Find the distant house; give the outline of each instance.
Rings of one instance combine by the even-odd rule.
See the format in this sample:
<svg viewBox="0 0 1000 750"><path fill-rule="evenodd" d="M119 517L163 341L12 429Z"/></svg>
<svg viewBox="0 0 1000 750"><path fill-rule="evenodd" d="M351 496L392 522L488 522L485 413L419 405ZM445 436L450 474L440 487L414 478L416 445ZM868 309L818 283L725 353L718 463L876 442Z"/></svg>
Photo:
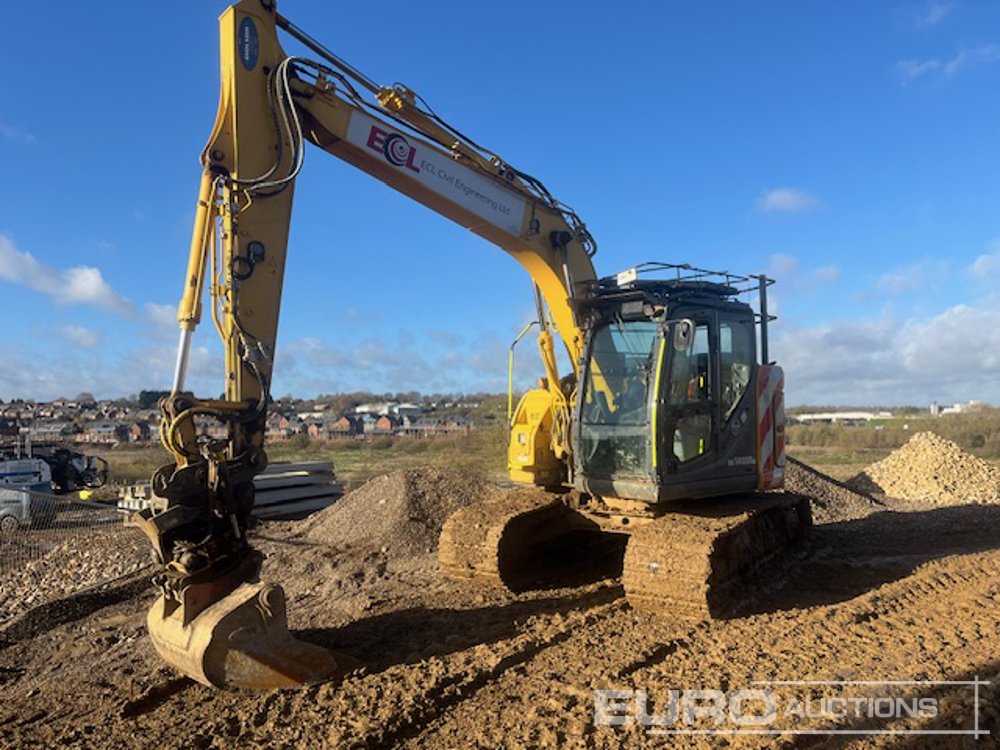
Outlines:
<svg viewBox="0 0 1000 750"><path fill-rule="evenodd" d="M457 417L443 421L438 429L439 434L467 434L471 428L471 422L467 419L463 417Z"/></svg>
<svg viewBox="0 0 1000 750"><path fill-rule="evenodd" d="M54 441L58 442L77 434L77 429L73 423L67 422L46 422L33 424L27 431L31 440L38 442Z"/></svg>
<svg viewBox="0 0 1000 750"><path fill-rule="evenodd" d="M307 425L295 415L290 416L279 413L272 413L267 417L265 435L266 439L272 441L284 441L295 435L307 433Z"/></svg>
<svg viewBox="0 0 1000 750"><path fill-rule="evenodd" d="M402 427L400 431L404 436L421 438L426 437L431 437L438 434L438 428L440 424L440 420L428 417L422 417L422 418L411 420Z"/></svg>
<svg viewBox="0 0 1000 750"><path fill-rule="evenodd" d="M128 438L129 442L134 443L149 442L151 435L151 431L149 423L143 420L131 422L128 427Z"/></svg>
<svg viewBox="0 0 1000 750"><path fill-rule="evenodd" d="M298 417L304 421L315 420L322 420L327 416L325 412L328 408L328 404L316 403L307 406L304 410L297 412Z"/></svg>
<svg viewBox="0 0 1000 750"><path fill-rule="evenodd" d="M288 423L287 417L277 412L272 412L266 417L265 436L266 440L271 441L281 441L286 440L288 436L286 428Z"/></svg>
<svg viewBox="0 0 1000 750"><path fill-rule="evenodd" d="M376 425L376 418L368 413L357 414L360 425L361 434L368 435L373 433Z"/></svg>
<svg viewBox="0 0 1000 750"><path fill-rule="evenodd" d="M97 444L114 444L129 439L129 426L118 422L94 422L87 425L77 439L79 442Z"/></svg>
<svg viewBox="0 0 1000 750"><path fill-rule="evenodd" d="M334 421L327 423L327 435L332 438L345 437L352 437L362 433L362 425L361 420L349 415L345 415Z"/></svg>
<svg viewBox="0 0 1000 750"><path fill-rule="evenodd" d="M399 417L393 414L381 415L376 421L372 433L379 435L389 435L394 434L401 425L401 421Z"/></svg>
<svg viewBox="0 0 1000 750"><path fill-rule="evenodd" d="M280 442L288 439L288 433L276 425L270 424L266 427L265 433L265 437L268 442Z"/></svg>

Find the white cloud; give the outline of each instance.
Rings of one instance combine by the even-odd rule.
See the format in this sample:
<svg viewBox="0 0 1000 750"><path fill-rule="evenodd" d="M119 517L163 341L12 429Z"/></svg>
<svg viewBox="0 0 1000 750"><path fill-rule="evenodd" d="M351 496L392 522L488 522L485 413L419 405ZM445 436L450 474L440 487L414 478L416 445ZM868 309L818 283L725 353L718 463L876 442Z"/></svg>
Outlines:
<svg viewBox="0 0 1000 750"><path fill-rule="evenodd" d="M35 135L30 132L16 126L12 126L0 120L0 138L14 144L25 145L31 145L37 142Z"/></svg>
<svg viewBox="0 0 1000 750"><path fill-rule="evenodd" d="M133 348L121 354L96 346L53 347L42 342L35 348L21 344L0 344L0 391L6 399L16 397L49 400L61 395L87 391L100 398L119 397L137 393L144 389L166 389L170 387L175 363L176 350L172 343L137 337ZM223 389L223 372L221 347L195 345L190 354L186 386L197 394L208 397L216 397Z"/></svg>
<svg viewBox="0 0 1000 750"><path fill-rule="evenodd" d="M875 281L875 288L880 291L892 295L906 294L920 291L932 285L941 285L944 280L952 271L949 261L931 260L924 259L908 265L895 267L881 274Z"/></svg>
<svg viewBox="0 0 1000 750"><path fill-rule="evenodd" d="M768 271L768 275L778 278L786 277L798 272L799 266L799 261L793 256L781 253L776 253L771 256Z"/></svg>
<svg viewBox="0 0 1000 750"><path fill-rule="evenodd" d="M817 209L821 205L819 200L814 196L800 189L792 187L782 187L765 191L757 200L756 209L763 213L799 213Z"/></svg>
<svg viewBox="0 0 1000 750"><path fill-rule="evenodd" d="M377 392L416 390L426 393L441 392L506 392L509 342L494 334L468 335L439 331L433 335L420 338L401 332L385 338L369 338L353 346L340 346L312 337L302 338L279 346L276 358L275 392L303 394L328 393L339 391L366 390ZM515 360L515 383L518 388L531 385L542 372L536 348L525 346L519 348Z"/></svg>
<svg viewBox="0 0 1000 750"><path fill-rule="evenodd" d="M79 346L87 348L96 348L100 343L100 336L94 331L85 327L73 324L67 324L59 328L59 333L66 341Z"/></svg>
<svg viewBox="0 0 1000 750"><path fill-rule="evenodd" d="M832 284L839 280L841 273L838 267L831 265L817 267L811 274L811 278L818 284Z"/></svg>
<svg viewBox="0 0 1000 750"><path fill-rule="evenodd" d="M809 328L797 328L782 322L775 326L771 344L772 353L785 370L789 404L872 405L926 404L933 400L945 403L982 399L994 403L1000 402L1000 307L984 303L977 305L957 305L930 316L898 320L888 314L869 320L833 322Z"/></svg>
<svg viewBox="0 0 1000 750"><path fill-rule="evenodd" d="M877 279L875 284L878 289L893 294L901 294L920 290L926 283L924 267L920 265L913 265L905 267L901 267L885 272Z"/></svg>
<svg viewBox="0 0 1000 750"><path fill-rule="evenodd" d="M145 303L144 308L148 317L156 326L173 330L177 329L177 308L171 305L152 303Z"/></svg>
<svg viewBox="0 0 1000 750"><path fill-rule="evenodd" d="M970 268L970 272L977 278L984 279L1000 275L1000 241L993 243L991 252L978 256Z"/></svg>
<svg viewBox="0 0 1000 750"><path fill-rule="evenodd" d="M938 60L934 59L922 60L909 59L898 61L895 65L896 72L903 84L907 85L926 75L933 74L941 69L942 63Z"/></svg>
<svg viewBox="0 0 1000 750"><path fill-rule="evenodd" d="M929 29L939 24L955 9L955 2L943 2L940 0L932 0L917 10L913 17L913 25L919 29Z"/></svg>
<svg viewBox="0 0 1000 750"><path fill-rule="evenodd" d="M923 78L940 80L951 79L964 70L1000 62L1000 45L991 44L960 49L954 56L948 59L927 58L922 60L916 59L899 60L894 67L903 85L909 85Z"/></svg>
<svg viewBox="0 0 1000 750"><path fill-rule="evenodd" d="M1000 62L1000 46L992 44L968 49L962 49L952 58L945 63L942 71L944 75L950 77L955 75L963 69Z"/></svg>
<svg viewBox="0 0 1000 750"><path fill-rule="evenodd" d="M834 283L840 279L840 269L833 265L823 265L810 270L802 270L799 259L789 254L778 253L771 256L767 272L768 276L775 279L784 286L808 289Z"/></svg>
<svg viewBox="0 0 1000 750"><path fill-rule="evenodd" d="M78 266L63 270L55 269L40 262L28 252L17 249L10 237L0 234L0 279L43 293L59 304L84 304L118 314L129 314L132 309L131 303L116 293L103 278L99 269L87 266Z"/></svg>

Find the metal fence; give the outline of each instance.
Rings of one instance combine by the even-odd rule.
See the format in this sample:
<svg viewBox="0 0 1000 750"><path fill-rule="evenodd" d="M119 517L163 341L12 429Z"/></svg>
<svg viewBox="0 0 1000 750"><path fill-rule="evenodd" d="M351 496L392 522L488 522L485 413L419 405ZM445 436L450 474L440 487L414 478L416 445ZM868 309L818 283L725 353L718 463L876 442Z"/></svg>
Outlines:
<svg viewBox="0 0 1000 750"><path fill-rule="evenodd" d="M149 544L139 530L123 525L123 515L112 506L22 488L2 487L0 491L0 628L32 608L136 573L149 566Z"/></svg>

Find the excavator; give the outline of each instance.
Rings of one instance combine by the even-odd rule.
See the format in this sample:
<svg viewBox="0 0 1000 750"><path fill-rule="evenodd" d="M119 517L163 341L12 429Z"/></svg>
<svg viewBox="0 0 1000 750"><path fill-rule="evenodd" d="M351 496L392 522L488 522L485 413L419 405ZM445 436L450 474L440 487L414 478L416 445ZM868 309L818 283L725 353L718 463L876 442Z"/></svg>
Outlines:
<svg viewBox="0 0 1000 750"><path fill-rule="evenodd" d="M171 394L161 401L161 439L174 461L154 472L151 485L160 502L134 518L153 546L159 595L146 617L151 641L168 665L209 686L247 690L294 686L336 679L358 666L352 658L295 638L288 629L284 591L260 578L262 555L248 541L254 477L268 465L264 442L293 191L309 142L503 249L525 268L532 282L544 379L522 397L511 419L508 465L518 489L500 492L454 514L444 523L438 554L443 575L516 589L532 587L534 554L576 530L628 534L621 575L626 597L635 608L663 615L699 619L730 616L780 576L806 538L811 522L807 500L780 492L784 463L783 371L767 357L767 278L701 270L688 265L643 263L614 276L598 277L593 264L597 245L580 217L542 184L448 124L416 92L402 85L380 86L342 60L278 12L275 0L240 0L220 17L221 93L217 119L201 158L203 168L179 318L180 338ZM185 391L188 356L207 286L213 321L225 349L225 392L220 399L200 399ZM207 419L227 424L227 439L210 439L197 427ZM278 40L279 30L308 50L309 56L286 54ZM567 352L571 371L559 374L556 337Z"/></svg>

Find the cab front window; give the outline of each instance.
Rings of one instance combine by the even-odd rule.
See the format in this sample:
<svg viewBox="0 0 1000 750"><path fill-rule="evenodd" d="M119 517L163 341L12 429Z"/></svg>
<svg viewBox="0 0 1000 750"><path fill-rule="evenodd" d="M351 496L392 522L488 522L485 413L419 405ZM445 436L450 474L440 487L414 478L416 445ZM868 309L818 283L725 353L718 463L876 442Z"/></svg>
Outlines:
<svg viewBox="0 0 1000 750"><path fill-rule="evenodd" d="M582 402L580 446L584 469L591 476L615 479L645 477L648 473L649 429L648 424L649 391L653 387L654 357L658 351L658 330L655 322L644 321L615 321L595 330L592 336Z"/></svg>

